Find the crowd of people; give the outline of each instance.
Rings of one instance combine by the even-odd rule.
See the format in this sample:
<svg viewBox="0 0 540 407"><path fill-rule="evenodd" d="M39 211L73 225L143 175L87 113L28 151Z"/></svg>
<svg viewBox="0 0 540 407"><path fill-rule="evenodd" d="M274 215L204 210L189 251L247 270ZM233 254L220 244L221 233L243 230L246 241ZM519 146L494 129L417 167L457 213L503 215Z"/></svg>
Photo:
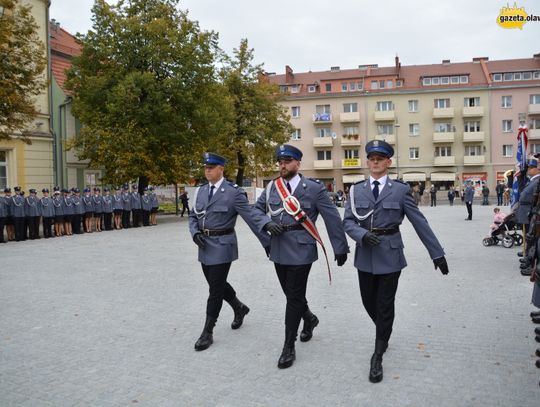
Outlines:
<svg viewBox="0 0 540 407"><path fill-rule="evenodd" d="M43 188L41 197L37 197L37 190L31 188L27 197L21 187L5 188L3 196L0 196L0 243L6 243L10 241L23 241L29 239L49 238L79 234L124 229L143 226L152 226L157 224L157 214L159 203L153 187L145 187L140 193L137 185L133 184L130 189L127 183L120 187L115 187L113 194L108 187L103 188L103 195L99 187L85 188L82 194L79 188L66 188L54 187L52 197L48 188Z"/></svg>

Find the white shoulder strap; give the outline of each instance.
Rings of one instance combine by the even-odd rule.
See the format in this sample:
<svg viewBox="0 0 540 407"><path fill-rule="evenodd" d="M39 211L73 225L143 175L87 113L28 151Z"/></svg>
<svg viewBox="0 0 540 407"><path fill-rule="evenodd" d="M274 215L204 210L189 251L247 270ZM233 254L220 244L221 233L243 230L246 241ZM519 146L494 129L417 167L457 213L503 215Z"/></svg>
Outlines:
<svg viewBox="0 0 540 407"><path fill-rule="evenodd" d="M193 210L196 215L204 215L206 211L204 210L199 212L196 208L197 204L197 199L200 188L201 187L197 187L194 194L193 205Z"/></svg>
<svg viewBox="0 0 540 407"><path fill-rule="evenodd" d="M265 190L266 196L266 212L273 216L276 216L280 214L284 211L284 208L282 207L274 211L270 208L269 204L269 200L271 189L274 183L274 179L267 184L266 191Z"/></svg>
<svg viewBox="0 0 540 407"><path fill-rule="evenodd" d="M355 204L354 192L354 188L355 184L352 184L349 190L349 197L351 208L352 213L354 217L361 221L366 219L373 213L373 209L363 216L360 216L357 212Z"/></svg>

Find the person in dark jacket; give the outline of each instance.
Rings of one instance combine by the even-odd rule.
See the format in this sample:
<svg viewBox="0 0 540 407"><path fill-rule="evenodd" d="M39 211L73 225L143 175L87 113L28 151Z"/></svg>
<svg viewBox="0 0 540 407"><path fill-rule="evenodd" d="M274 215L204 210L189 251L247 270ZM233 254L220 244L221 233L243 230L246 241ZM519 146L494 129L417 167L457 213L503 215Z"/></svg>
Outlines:
<svg viewBox="0 0 540 407"><path fill-rule="evenodd" d="M189 217L190 211L190 210L188 202L189 200L188 193L189 192L185 191L179 196L179 198L182 204L182 208L181 217L183 217L186 209Z"/></svg>

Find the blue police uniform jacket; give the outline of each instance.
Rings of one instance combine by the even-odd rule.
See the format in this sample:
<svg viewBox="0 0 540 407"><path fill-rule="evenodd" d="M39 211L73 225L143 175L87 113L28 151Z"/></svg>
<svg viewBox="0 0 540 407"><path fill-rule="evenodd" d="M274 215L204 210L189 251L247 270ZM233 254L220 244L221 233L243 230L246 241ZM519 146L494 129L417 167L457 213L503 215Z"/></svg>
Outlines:
<svg viewBox="0 0 540 407"><path fill-rule="evenodd" d="M11 204L10 202L11 210L11 215L15 218L21 217L25 217L25 199L23 196L15 194L11 198Z"/></svg>
<svg viewBox="0 0 540 407"><path fill-rule="evenodd" d="M474 196L475 190L472 186L468 186L465 188L464 195L464 201L472 203L474 199Z"/></svg>
<svg viewBox="0 0 540 407"><path fill-rule="evenodd" d="M113 197L113 210L122 210L123 208L123 204L122 197L120 193L115 193Z"/></svg>
<svg viewBox="0 0 540 407"><path fill-rule="evenodd" d="M102 209L103 213L112 213L113 209L112 195L103 195L102 198Z"/></svg>
<svg viewBox="0 0 540 407"><path fill-rule="evenodd" d="M122 196L123 210L126 211L131 211L132 207L131 198L131 194L128 192L124 192L120 195Z"/></svg>
<svg viewBox="0 0 540 407"><path fill-rule="evenodd" d="M6 200L4 197L0 197L0 218L6 218L8 215L8 205Z"/></svg>
<svg viewBox="0 0 540 407"><path fill-rule="evenodd" d="M26 198L25 199L25 216L30 217L36 217L41 216L38 203L39 202L38 198L34 195L31 195Z"/></svg>
<svg viewBox="0 0 540 407"><path fill-rule="evenodd" d="M262 231L263 226L270 221L269 217L255 211L248 201L244 191L225 179L209 201L209 184L199 187L194 205L194 209L189 216L189 228L192 236L205 229L212 230L220 230L234 228L238 214L242 217L264 247L270 246L270 238L268 234ZM232 262L238 258L238 246L236 232L218 236L205 236L206 247L198 249L198 260L204 265L213 265Z"/></svg>
<svg viewBox="0 0 540 407"><path fill-rule="evenodd" d="M58 195L56 195L52 197L55 214L55 216L62 216L64 215L63 198Z"/></svg>
<svg viewBox="0 0 540 407"><path fill-rule="evenodd" d="M529 215L534 205L533 198L535 192L539 182L540 176L534 176L529 182L523 190L521 191L519 199L519 204L516 209L516 217L517 223L522 224L529 224Z"/></svg>
<svg viewBox="0 0 540 407"><path fill-rule="evenodd" d="M342 220L336 207L331 201L324 186L320 183L300 175L300 181L292 195L298 199L300 206L314 223L320 214L324 220L333 250L335 254L345 254L349 252L347 240L342 224ZM301 265L310 264L318 260L317 242L304 228L297 230L286 231L279 236L272 236L271 241L270 260L276 263L286 265ZM256 208L262 213L270 212L271 219L278 224L289 225L299 223L283 209L283 203L273 182L267 196L267 190L263 191L256 204Z"/></svg>
<svg viewBox="0 0 540 407"><path fill-rule="evenodd" d="M132 210L137 210L141 209L141 197L139 193L140 192L135 191L133 192L131 192L131 206Z"/></svg>
<svg viewBox="0 0 540 407"><path fill-rule="evenodd" d="M73 204L73 201L71 196L67 195L62 198L62 203L63 207L64 215L74 215L75 213L75 208Z"/></svg>
<svg viewBox="0 0 540 407"><path fill-rule="evenodd" d="M350 192L354 196L347 201L343 223L346 232L356 243L354 266L361 271L379 275L400 271L407 266L405 257L403 240L400 232L387 235L378 235L381 241L379 245L372 247L363 244L362 239L366 233L374 228L393 228L399 226L406 216L413 226L417 234L433 259L444 256L444 251L429 225L426 219L417 206L407 184L388 179L377 200L373 195L369 181L365 181L355 184ZM353 200L358 217L366 218L360 221L353 213L351 206ZM373 212L367 216L371 210Z"/></svg>
<svg viewBox="0 0 540 407"><path fill-rule="evenodd" d="M45 197L42 197L39 202L40 210L42 216L46 218L50 218L55 216L54 208L52 200L53 199L49 196Z"/></svg>
<svg viewBox="0 0 540 407"><path fill-rule="evenodd" d="M74 214L79 215L85 214L84 213L84 205L83 205L81 197L76 195L74 195L71 197L73 204L74 210Z"/></svg>

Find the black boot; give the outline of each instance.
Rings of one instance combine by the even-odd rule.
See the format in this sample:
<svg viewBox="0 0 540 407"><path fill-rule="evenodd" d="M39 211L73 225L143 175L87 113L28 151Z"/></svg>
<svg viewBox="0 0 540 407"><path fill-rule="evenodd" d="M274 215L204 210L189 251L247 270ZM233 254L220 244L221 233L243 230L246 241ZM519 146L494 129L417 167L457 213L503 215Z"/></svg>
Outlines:
<svg viewBox="0 0 540 407"><path fill-rule="evenodd" d="M306 311L302 316L304 323L303 328L300 334L300 341L305 342L309 341L313 335L313 330L319 323L317 316L311 312L308 307Z"/></svg>
<svg viewBox="0 0 540 407"><path fill-rule="evenodd" d="M383 370L382 363L383 355L387 348L388 343L384 341L380 340L376 340L375 351L371 359L370 366L369 381L373 383L377 383L383 380Z"/></svg>
<svg viewBox="0 0 540 407"><path fill-rule="evenodd" d="M538 348L537 350L536 348L535 355L540 358L540 348Z"/></svg>
<svg viewBox="0 0 540 407"><path fill-rule="evenodd" d="M287 368L293 365L293 363L295 360L295 344L297 333L290 330L286 330L285 340L283 349L278 362L278 368L283 369Z"/></svg>
<svg viewBox="0 0 540 407"><path fill-rule="evenodd" d="M234 314L234 319L231 325L231 329L237 329L242 326L244 317L249 313L250 309L246 305L239 301L236 296L229 304L233 308Z"/></svg>
<svg viewBox="0 0 540 407"><path fill-rule="evenodd" d="M532 311L530 314L530 316L531 318L536 317L540 317L540 311Z"/></svg>
<svg viewBox="0 0 540 407"><path fill-rule="evenodd" d="M204 350L208 348L212 345L213 341L213 329L216 323L217 319L209 316L207 316L203 330L200 337L195 344L195 350L200 351Z"/></svg>

